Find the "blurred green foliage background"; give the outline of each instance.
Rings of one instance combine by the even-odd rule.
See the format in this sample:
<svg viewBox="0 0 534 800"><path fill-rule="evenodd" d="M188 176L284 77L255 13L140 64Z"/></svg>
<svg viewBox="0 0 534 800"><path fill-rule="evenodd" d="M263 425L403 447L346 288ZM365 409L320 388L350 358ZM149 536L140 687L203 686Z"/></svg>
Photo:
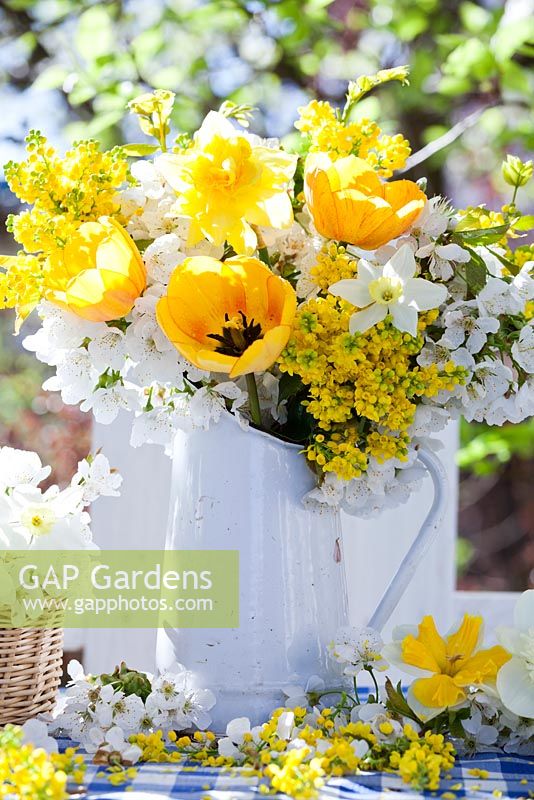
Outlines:
<svg viewBox="0 0 534 800"><path fill-rule="evenodd" d="M430 192L448 195L458 207L484 202L493 209L510 199L503 191L499 166L506 151L525 156L534 146L532 115L534 36L534 10L530 0L472 2L468 0L283 0L276 2L222 0L84 0L4 0L0 8L0 101L6 112L0 120L0 160L19 156L26 128L40 127L59 143L94 136L107 146L124 141L140 141L134 119L124 116L126 102L150 87L171 89L177 93L173 122L176 131L193 131L207 111L226 99L257 106L251 128L262 135L290 136L297 107L313 96L342 103L347 81L382 68L408 63L412 70L408 89L392 82L360 104L359 114L375 118L386 131L400 131L411 140L414 153L408 165L409 178L428 177ZM534 449L534 422L495 428L463 424L459 462L462 469L459 562L464 587L519 590L534 583L534 502L528 489ZM9 335L10 322L4 314L0 355L0 440L35 448L54 461L60 480L88 443L87 420L79 412L40 392L43 370ZM3 191L0 200L6 211L12 199ZM9 244L0 236L3 253ZM522 204L533 202L523 193Z"/></svg>

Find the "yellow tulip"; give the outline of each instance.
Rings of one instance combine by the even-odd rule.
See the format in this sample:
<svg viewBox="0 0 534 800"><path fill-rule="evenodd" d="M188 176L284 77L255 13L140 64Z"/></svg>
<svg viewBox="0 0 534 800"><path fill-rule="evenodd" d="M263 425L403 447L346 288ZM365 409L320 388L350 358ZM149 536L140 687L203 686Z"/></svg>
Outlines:
<svg viewBox="0 0 534 800"><path fill-rule="evenodd" d="M126 315L132 308L136 299L141 295L146 285L146 270L141 256L134 242L125 230L113 218L101 217L99 222L84 222L69 239L65 247L52 254L47 282L49 289L46 295L47 299L90 321L103 322L118 319Z"/></svg>
<svg viewBox="0 0 534 800"><path fill-rule="evenodd" d="M261 261L252 257L235 257L222 262L210 257L190 257L174 270L169 283L167 294L159 300L156 310L158 322L169 339L184 357L200 369L228 374L232 378L266 370L275 362L288 341L296 309L296 295L290 284L282 278L273 274Z"/></svg>
<svg viewBox="0 0 534 800"><path fill-rule="evenodd" d="M306 162L304 188L306 201L318 232L327 238L352 244L367 250L373 250L387 243L407 230L418 217L426 202L426 196L413 181L404 180L381 183L377 174L367 162L352 155L333 161L325 154L310 154Z"/></svg>
<svg viewBox="0 0 534 800"><path fill-rule="evenodd" d="M257 236L252 226L266 226L280 229L290 227L293 221L293 212L287 189L296 168L296 156L258 144L256 140L236 130L227 118L216 112L210 112L195 136L192 146L179 153L165 154L158 159L157 167L177 194L177 199L174 207L177 213L190 219L188 246L194 246L204 237L218 246L228 241L237 253L252 254L257 246Z"/></svg>

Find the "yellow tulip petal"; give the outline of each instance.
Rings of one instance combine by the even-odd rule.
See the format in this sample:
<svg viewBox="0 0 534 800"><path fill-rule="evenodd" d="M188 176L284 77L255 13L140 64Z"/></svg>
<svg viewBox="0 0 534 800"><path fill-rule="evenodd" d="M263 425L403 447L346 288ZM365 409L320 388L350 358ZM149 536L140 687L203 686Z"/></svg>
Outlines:
<svg viewBox="0 0 534 800"><path fill-rule="evenodd" d="M480 651L467 660L461 663L461 667L454 676L454 681L457 686L467 686L471 684L486 683L492 683L496 680L497 673L502 666L510 660L511 656L502 646L496 645L494 647Z"/></svg>
<svg viewBox="0 0 534 800"><path fill-rule="evenodd" d="M176 346L180 353L189 361L199 368L208 371L219 372L227 374L230 373L238 358L218 353L212 350L195 348L181 344Z"/></svg>
<svg viewBox="0 0 534 800"><path fill-rule="evenodd" d="M263 338L253 342L239 358L233 367L230 373L230 378L236 378L242 375L254 372L262 372L269 368L276 360L281 353L288 341L291 331L290 326L279 326L268 331Z"/></svg>
<svg viewBox="0 0 534 800"><path fill-rule="evenodd" d="M457 631L453 634L448 636L446 640L447 646L447 658L452 658L465 660L471 657L478 645L480 640L483 623L482 617L465 614L461 624Z"/></svg>
<svg viewBox="0 0 534 800"><path fill-rule="evenodd" d="M292 322L296 313L297 301L296 295L291 286L287 281L276 275L270 275L267 281L268 306L265 317L265 325L267 329L276 322L282 325L290 325Z"/></svg>
<svg viewBox="0 0 534 800"><path fill-rule="evenodd" d="M66 303L73 312L86 319L93 321L110 321L124 316L131 310L138 295L136 285L126 276L104 270L90 269L81 273L71 280L65 291Z"/></svg>
<svg viewBox="0 0 534 800"><path fill-rule="evenodd" d="M417 700L424 706L431 708L446 708L453 707L464 700L466 696L464 691L460 687L456 686L451 677L447 675L437 675L427 678L420 678L413 682L411 689Z"/></svg>

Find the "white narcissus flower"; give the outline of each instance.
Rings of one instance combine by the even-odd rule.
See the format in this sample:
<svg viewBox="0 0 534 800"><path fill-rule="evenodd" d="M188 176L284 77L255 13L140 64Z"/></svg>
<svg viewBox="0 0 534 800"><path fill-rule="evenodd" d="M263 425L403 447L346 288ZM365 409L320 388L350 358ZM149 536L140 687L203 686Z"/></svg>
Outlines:
<svg viewBox="0 0 534 800"><path fill-rule="evenodd" d="M528 590L521 595L517 602L514 612L514 628L502 627L497 630L497 635L501 644L512 656L510 660L502 666L497 676L497 690L503 705L513 713L525 718L534 719L534 590Z"/></svg>
<svg viewBox="0 0 534 800"><path fill-rule="evenodd" d="M351 316L349 326L351 334L368 330L391 314L394 326L399 330L406 332L413 336L417 335L418 312L438 308L447 298L447 287L421 278L415 278L417 266L412 250L408 245L404 245L382 266L374 266L362 258L358 265L358 279L342 279L328 288L331 293L344 299L361 309Z"/></svg>
<svg viewBox="0 0 534 800"><path fill-rule="evenodd" d="M343 627L337 632L334 642L328 645L331 656L338 662L344 665L344 674L355 677L363 669L375 669L382 671L388 667L387 662L382 658L383 640L377 631L368 627Z"/></svg>
<svg viewBox="0 0 534 800"><path fill-rule="evenodd" d="M110 468L108 459L101 453L97 453L94 457L84 459L78 463L77 471L71 481L71 486L81 486L84 504L87 505L95 500L100 496L119 496L119 489L122 483L122 476Z"/></svg>
<svg viewBox="0 0 534 800"><path fill-rule="evenodd" d="M512 346L511 350L513 358L517 364L530 374L534 374L534 324L530 323L522 328L518 340Z"/></svg>

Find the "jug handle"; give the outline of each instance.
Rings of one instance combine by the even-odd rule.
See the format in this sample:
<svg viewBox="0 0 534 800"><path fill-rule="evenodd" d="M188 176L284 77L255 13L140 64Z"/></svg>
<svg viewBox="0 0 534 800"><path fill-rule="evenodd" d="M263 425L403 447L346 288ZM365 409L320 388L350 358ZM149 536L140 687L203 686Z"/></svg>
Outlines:
<svg viewBox="0 0 534 800"><path fill-rule="evenodd" d="M401 563L397 572L391 581L380 601L369 622L369 626L380 632L397 606L413 577L419 564L431 545L436 539L443 521L448 501L448 479L443 465L434 453L421 447L418 452L418 461L422 463L430 475L434 490L434 498L430 509L410 548Z"/></svg>

